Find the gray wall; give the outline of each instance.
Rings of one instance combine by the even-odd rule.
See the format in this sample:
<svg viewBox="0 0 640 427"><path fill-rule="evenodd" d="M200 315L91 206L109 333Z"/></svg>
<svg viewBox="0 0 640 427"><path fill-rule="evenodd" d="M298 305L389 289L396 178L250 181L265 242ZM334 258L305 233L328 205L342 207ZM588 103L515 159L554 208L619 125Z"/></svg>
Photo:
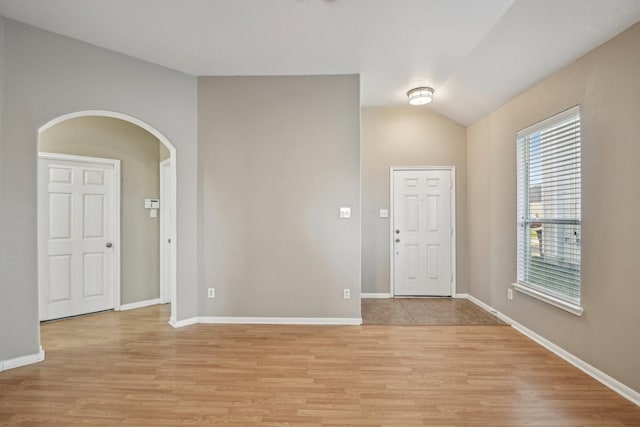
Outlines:
<svg viewBox="0 0 640 427"><path fill-rule="evenodd" d="M640 42L640 23L628 30L527 91L468 129L468 153L469 211L470 269L470 293L534 331L635 390L640 392L640 331L640 311L637 304L640 299L640 229L638 225L640 169L638 163L640 156ZM582 227L582 301L584 316L578 317L517 292L513 301L507 301L507 286L516 280L516 161L515 132L576 104L581 105L582 123L583 222Z"/></svg>
<svg viewBox="0 0 640 427"><path fill-rule="evenodd" d="M109 117L80 117L60 123L46 130L39 137L39 150L46 152L117 159L121 162L121 304L126 304L159 298L159 217L151 218L143 202L145 198L159 198L159 175L160 141L147 131L129 122Z"/></svg>
<svg viewBox="0 0 640 427"><path fill-rule="evenodd" d="M4 359L4 355L10 352L6 347L11 343L15 342L16 336L10 332L12 308L15 289L9 286L2 274L0 274L0 360ZM4 42L4 20L0 17L0 232L4 231L3 226L5 218L5 211L4 207L5 201L4 193L5 183L3 168L5 152L3 141L3 113L4 99L5 77ZM8 241L0 233L0 269L4 268L6 262L2 260L8 259L12 251ZM31 348L34 338L33 334L25 343L18 343L24 348Z"/></svg>
<svg viewBox="0 0 640 427"><path fill-rule="evenodd" d="M360 210L359 77L351 75L312 77L208 77L199 79L198 100L199 121L200 279L200 315L223 316L324 317L360 317ZM351 206L352 219L338 219L340 206ZM216 299L206 299L206 287L216 287ZM341 293L344 288L351 288L352 298L344 301Z"/></svg>
<svg viewBox="0 0 640 427"><path fill-rule="evenodd" d="M390 209L389 171L391 166L456 166L456 243L457 253L456 276L457 293L467 292L467 276L466 197L466 128L425 108L408 106L404 107L381 107L363 108L362 113L362 251L362 293L390 293L390 218L379 218L379 209L384 208Z"/></svg>
<svg viewBox="0 0 640 427"><path fill-rule="evenodd" d="M99 109L120 112L139 118L162 132L177 148L178 246L178 319L196 316L197 256L196 250L197 194L197 80L193 77L2 18L4 22L4 107L2 117L1 187L0 234L2 255L0 261L2 300L8 302L0 312L0 324L5 334L0 351L0 360L37 353L39 341L37 282L36 197L37 134L40 126L61 115L82 110Z"/></svg>

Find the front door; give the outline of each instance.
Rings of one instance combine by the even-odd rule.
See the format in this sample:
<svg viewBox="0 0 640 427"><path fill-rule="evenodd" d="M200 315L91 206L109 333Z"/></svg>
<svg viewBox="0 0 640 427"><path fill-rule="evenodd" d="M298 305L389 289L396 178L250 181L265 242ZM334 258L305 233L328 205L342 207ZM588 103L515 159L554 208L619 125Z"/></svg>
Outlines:
<svg viewBox="0 0 640 427"><path fill-rule="evenodd" d="M437 296L451 296L453 285L453 270L452 255L453 239L452 216L452 196L453 190L452 169L394 170L392 175L393 183L393 259L394 295Z"/></svg>
<svg viewBox="0 0 640 427"><path fill-rule="evenodd" d="M113 161L101 162L86 160L73 156L74 160L65 159L61 156L42 153L39 158L38 191L39 287L40 320L47 320L100 311L114 308L115 261L113 244L115 235L115 181L116 168Z"/></svg>

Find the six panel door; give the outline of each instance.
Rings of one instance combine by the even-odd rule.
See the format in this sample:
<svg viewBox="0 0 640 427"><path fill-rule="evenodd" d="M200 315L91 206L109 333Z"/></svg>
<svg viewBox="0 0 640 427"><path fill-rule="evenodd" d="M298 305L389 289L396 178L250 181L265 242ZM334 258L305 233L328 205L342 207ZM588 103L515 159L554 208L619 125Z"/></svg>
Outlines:
<svg viewBox="0 0 640 427"><path fill-rule="evenodd" d="M105 310L114 308L114 256L113 252L114 224L114 166L110 164L63 160L41 157L39 161L38 227L39 241L39 294L40 320L48 320Z"/></svg>
<svg viewBox="0 0 640 427"><path fill-rule="evenodd" d="M437 296L451 296L453 278L451 253L452 245L452 229L451 206L452 182L450 170L405 170L393 172L394 198L393 202L394 216L393 232L394 260L394 295Z"/></svg>

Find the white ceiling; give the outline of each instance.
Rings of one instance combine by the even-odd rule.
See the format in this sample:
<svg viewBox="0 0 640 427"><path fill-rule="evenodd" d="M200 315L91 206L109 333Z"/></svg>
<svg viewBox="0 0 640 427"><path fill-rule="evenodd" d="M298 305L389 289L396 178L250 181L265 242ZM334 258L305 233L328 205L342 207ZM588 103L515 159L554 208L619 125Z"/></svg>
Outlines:
<svg viewBox="0 0 640 427"><path fill-rule="evenodd" d="M484 116L529 87L640 20L640 0L90 0L0 0L0 15L193 75L289 75L361 73L362 103L366 106L406 105L406 91L414 86L427 85L435 88L434 102L426 107L466 125Z"/></svg>

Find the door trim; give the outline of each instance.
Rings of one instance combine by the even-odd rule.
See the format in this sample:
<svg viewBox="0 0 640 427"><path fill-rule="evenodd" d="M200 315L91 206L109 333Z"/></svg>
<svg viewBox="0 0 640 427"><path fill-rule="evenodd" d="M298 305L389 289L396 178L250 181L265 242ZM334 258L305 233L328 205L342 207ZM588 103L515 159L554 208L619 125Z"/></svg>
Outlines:
<svg viewBox="0 0 640 427"><path fill-rule="evenodd" d="M390 260L389 264L390 268L389 288L391 297L395 297L394 251L394 171L424 171L445 170L450 172L451 176L451 224L452 228L451 255L451 298L455 297L456 293L456 214L455 193L456 189L455 172L455 166L391 166L389 174L390 193L389 204L389 236Z"/></svg>
<svg viewBox="0 0 640 427"><path fill-rule="evenodd" d="M113 291L114 309L116 311L120 310L120 288L121 284L120 267L121 263L120 250L120 195L121 193L120 160L85 156L72 155L44 152L38 152L38 159L50 160L71 161L83 163L94 163L110 165L114 168L113 210L114 232L113 243L114 247L113 256L113 264L114 287ZM37 234L38 236L38 259L41 255L41 247L44 243L43 238L43 233L38 226ZM40 274L38 274L38 288L40 292ZM39 260L39 266L41 261Z"/></svg>
<svg viewBox="0 0 640 427"><path fill-rule="evenodd" d="M159 303L163 304L171 302L171 277L166 277L166 265L167 253L167 249L165 245L165 241L171 238L173 234L171 231L171 223L167 223L167 211L171 212L169 218L175 218L175 213L172 209L173 205L169 202L170 196L168 198L166 194L171 192L171 188L166 188L165 183L165 174L171 174L171 157L170 157L159 163L160 195L160 226L159 235L160 239L159 252L160 259L159 266L160 270L159 275L160 296ZM171 181L171 176L169 175L169 181Z"/></svg>

